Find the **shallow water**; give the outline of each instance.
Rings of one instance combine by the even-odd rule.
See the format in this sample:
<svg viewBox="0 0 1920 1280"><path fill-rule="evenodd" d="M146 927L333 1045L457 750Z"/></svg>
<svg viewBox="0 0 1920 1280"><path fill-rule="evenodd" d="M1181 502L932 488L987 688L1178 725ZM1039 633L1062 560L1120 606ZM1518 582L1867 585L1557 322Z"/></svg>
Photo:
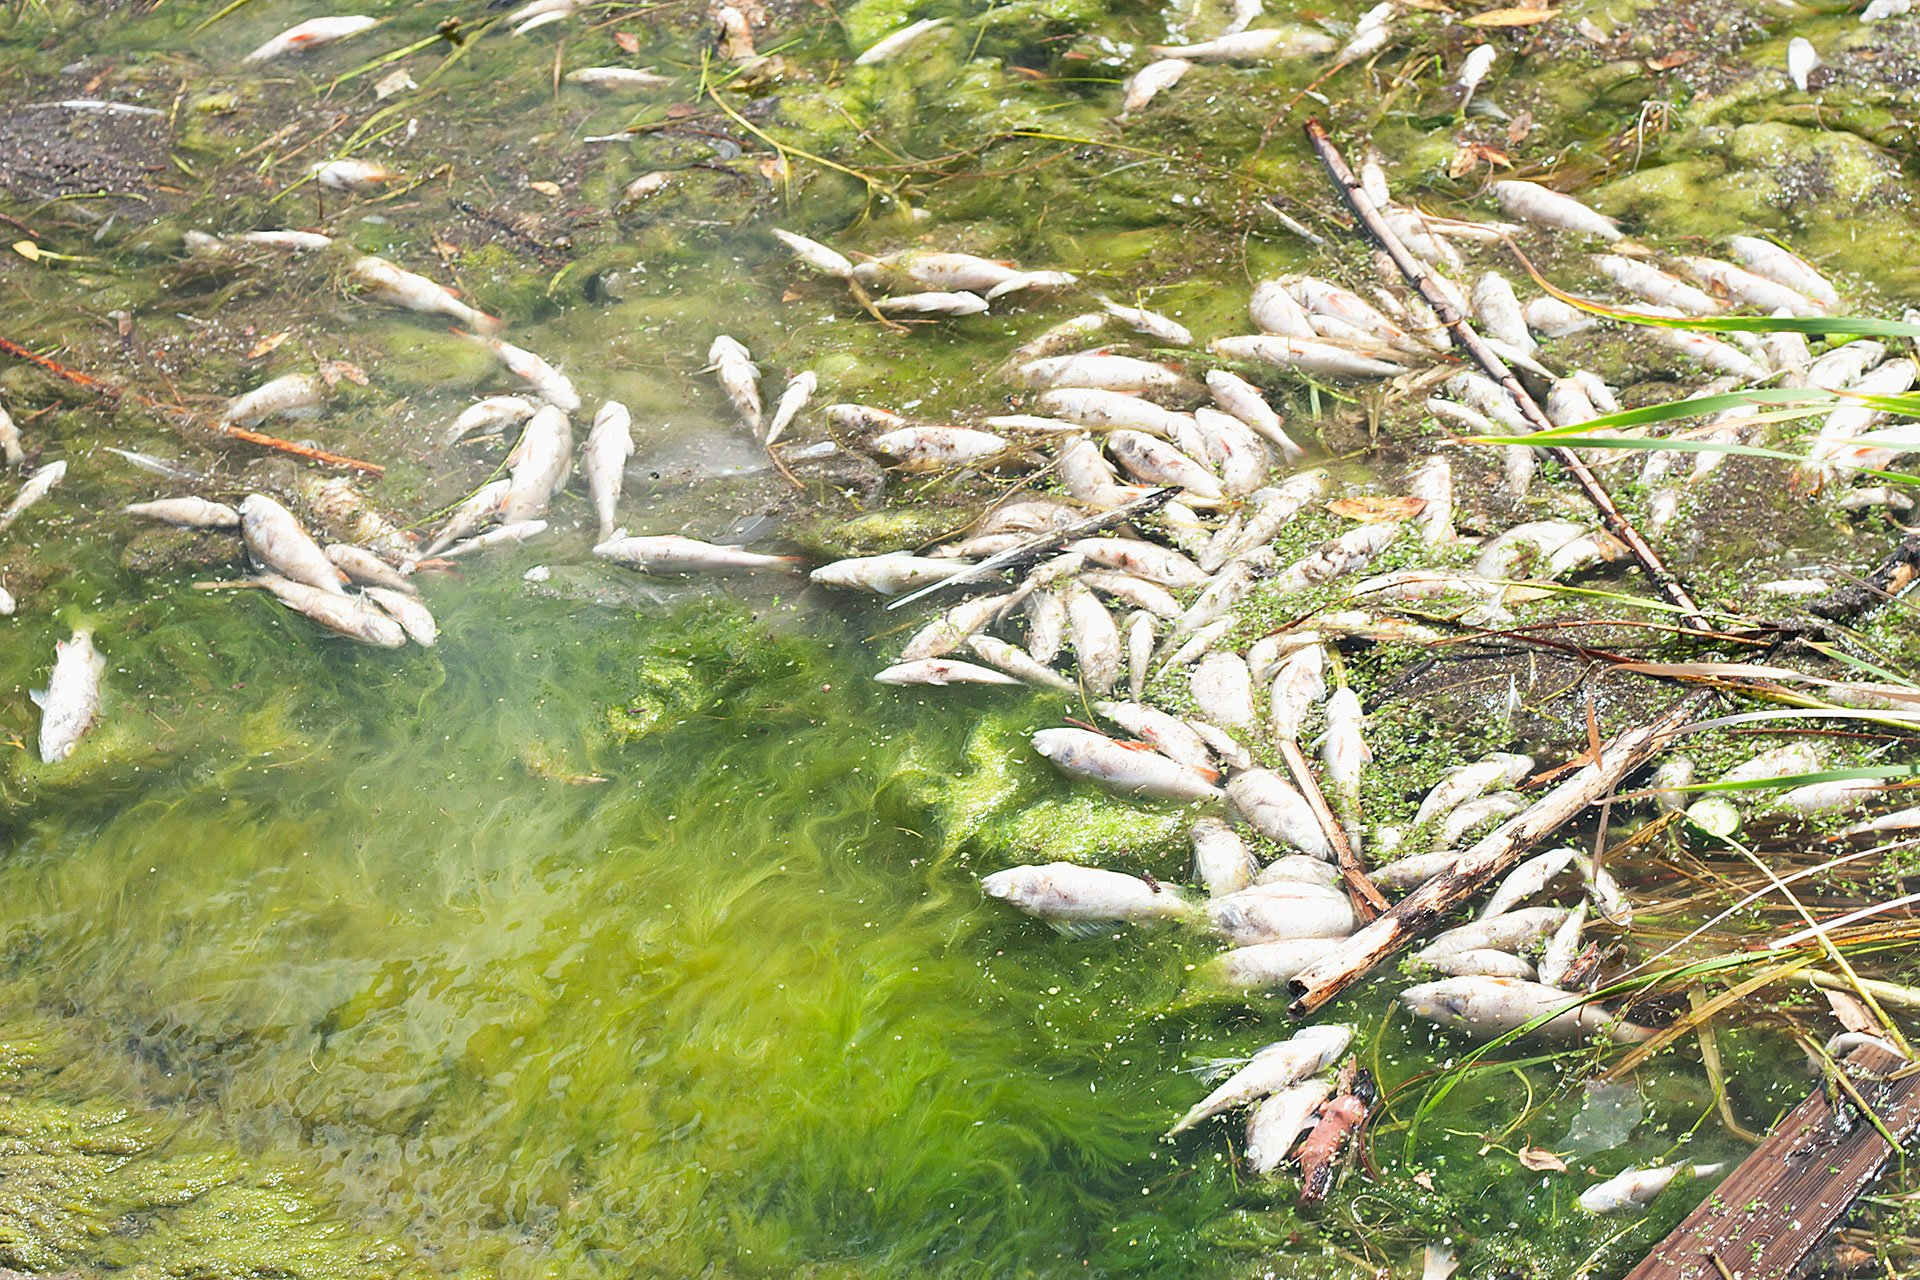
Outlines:
<svg viewBox="0 0 1920 1280"><path fill-rule="evenodd" d="M1391 1101L1372 1133L1378 1182L1352 1178L1326 1211L1295 1211L1291 1188L1246 1185L1222 1125L1172 1144L1157 1137L1198 1090L1187 1068L1285 1034L1279 1009L1199 1002L1186 991L1206 943L1175 931L1073 942L979 900L976 877L1010 862L1077 856L1183 879L1182 822L1064 785L1024 745L1024 734L1080 710L1042 696L882 690L868 680L888 618L779 580L705 591L589 565L578 494L553 542L470 564L427 589L444 637L434 652L368 653L325 638L248 592L196 592L195 581L235 577L222 542L145 535L100 512L165 489L97 448L110 443L213 468L217 496L286 480L287 465L208 449L127 403L111 410L16 361L0 385L23 430L75 464L67 484L0 545L0 566L24 603L0 640L0 730L20 741L0 769L0 1074L2 1263L200 1276L1339 1276L1409 1271L1422 1243L1453 1238L1490 1274L1617 1273L1693 1202L1678 1190L1637 1223L1593 1223L1572 1207L1587 1174L1667 1155L1739 1159L1694 1056L1664 1056L1623 1095L1558 1087L1583 1052L1478 1075L1423 1112L1424 1084L1466 1048L1396 1013L1389 977L1340 1004ZM345 299L333 258L224 271L180 262L180 229L315 224L422 271L443 267L522 341L636 411L628 513L641 528L713 536L768 515L777 540L843 547L868 472L848 471L805 507L743 445L699 366L715 330L746 340L770 375L813 367L832 395L934 414L993 402L984 374L1011 343L1085 305L1063 298L890 339L766 242L758 218L880 251L918 236L1080 271L1214 333L1234 327L1250 280L1309 260L1252 199L1326 200L1290 130L1255 161L1252 141L1302 77L1203 70L1159 118L1113 133L1110 48L1164 36L1160 14L1065 3L984 9L970 71L948 43L918 62L831 79L848 43L813 12L779 14L792 82L736 100L791 143L883 170L856 125L925 158L1013 129L988 160L916 171L902 194L934 216L917 224L846 176L794 157L791 178L680 167L719 154L698 130L599 149L578 139L667 113L553 88L553 66L632 60L581 21L514 41L495 30L430 81L444 48L407 61L423 91L383 116L365 74L328 93L325 80L431 33L441 13L395 5L380 32L260 76L235 74L237 56L309 11L259 0L197 33L216 6L170 2L149 13L24 6L0 26L0 81L25 102L94 93L167 109L170 136L85 119L58 137L129 154L147 173L143 200L51 202L16 190L3 208L70 264L4 258L0 334L196 405L332 355L366 367L310 437L391 467L378 501L419 517L486 477L492 453L439 454L430 443L470 391L504 386L490 362L432 325ZM1766 97L1733 92L1606 201L1683 239L1770 220L1891 290L1904 272L1818 216L1860 194L1862 135L1769 125ZM1539 116L1532 162L1588 162L1640 101L1590 58L1572 86L1542 51L1504 83L1506 106ZM68 766L38 766L25 749L54 639L91 624L108 661L106 722ZM1354 74L1332 109L1449 197L1445 104L1409 104ZM362 205L287 187L330 138L392 128L369 152L433 180L401 198ZM1728 515L1676 551L1702 577L1790 561L1796 544L1878 545L1857 530L1778 531ZM1721 1035L1735 1109L1759 1128L1809 1087L1782 1033ZM1415 775L1505 732L1466 716L1457 728L1383 716L1381 748ZM648 57L695 78L707 33L696 11L627 19ZM1366 481L1365 428L1299 395L1320 455ZM961 523L970 507L936 485L893 512L887 546ZM674 194L617 217L605 212L623 183L656 166L678 170ZM1574 1178L1528 1175L1509 1157L1529 1144L1583 1153ZM838 15L857 49L892 26L899 6L869 0ZM1704 163L1741 176L1743 202L1700 201ZM1851 228L1907 227L1905 197L1865 206ZM1755 45L1726 58L1778 59L1758 19L1721 15ZM1420 48L1452 50L1458 27L1422 32ZM739 134L712 109L698 128Z"/></svg>

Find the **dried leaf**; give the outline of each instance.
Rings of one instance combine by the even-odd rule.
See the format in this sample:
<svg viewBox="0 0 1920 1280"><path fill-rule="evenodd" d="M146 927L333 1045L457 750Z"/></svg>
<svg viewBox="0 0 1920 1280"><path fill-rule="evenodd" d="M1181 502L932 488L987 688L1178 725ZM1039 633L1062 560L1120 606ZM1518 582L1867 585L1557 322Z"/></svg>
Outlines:
<svg viewBox="0 0 1920 1280"><path fill-rule="evenodd" d="M1879 1021L1865 1004L1853 995L1831 989L1822 991L1835 1017L1846 1030L1880 1036L1884 1030Z"/></svg>
<svg viewBox="0 0 1920 1280"><path fill-rule="evenodd" d="M290 331L281 331L261 339L251 347L247 353L247 359L257 359L273 351L285 341L289 335Z"/></svg>
<svg viewBox="0 0 1920 1280"><path fill-rule="evenodd" d="M1658 72L1673 69L1696 60L1700 55L1695 51L1681 50L1645 60L1645 64L1650 70Z"/></svg>
<svg viewBox="0 0 1920 1280"><path fill-rule="evenodd" d="M1493 10L1471 16L1463 20L1465 25L1483 28L1505 28L1537 25L1559 16L1559 10L1533 7L1514 7Z"/></svg>
<svg viewBox="0 0 1920 1280"><path fill-rule="evenodd" d="M563 193L560 186L554 182L543 180L529 181L529 187L533 190L550 197L557 198Z"/></svg>
<svg viewBox="0 0 1920 1280"><path fill-rule="evenodd" d="M403 67L394 69L375 83L375 99L383 101L400 93L418 89L417 84L406 69Z"/></svg>
<svg viewBox="0 0 1920 1280"><path fill-rule="evenodd" d="M1469 142L1464 142L1459 145L1450 164L1450 177L1459 178L1471 172L1483 163L1491 167L1512 168L1512 160L1506 153L1486 144Z"/></svg>
<svg viewBox="0 0 1920 1280"><path fill-rule="evenodd" d="M1406 520L1418 515L1427 504L1424 500L1412 497L1394 496L1361 495L1328 502L1326 509L1334 515L1364 523L1379 523Z"/></svg>
<svg viewBox="0 0 1920 1280"><path fill-rule="evenodd" d="M1536 1147L1528 1146L1520 1149L1517 1155L1520 1164L1530 1170L1548 1172L1567 1172L1567 1166L1557 1157L1550 1152Z"/></svg>
<svg viewBox="0 0 1920 1280"><path fill-rule="evenodd" d="M622 31L614 33L613 37L617 45L625 52L629 54L637 54L640 46L637 37L630 33Z"/></svg>
<svg viewBox="0 0 1920 1280"><path fill-rule="evenodd" d="M369 386L369 377L362 368L350 362L341 360L325 360L320 363L318 371L329 387L337 386L340 381L345 380L361 386Z"/></svg>
<svg viewBox="0 0 1920 1280"><path fill-rule="evenodd" d="M1509 145L1518 145L1530 135L1535 121L1531 111L1523 110L1514 116L1508 123L1507 138Z"/></svg>
<svg viewBox="0 0 1920 1280"><path fill-rule="evenodd" d="M1412 1179L1417 1185L1430 1192L1435 1190L1433 1179L1429 1172L1422 1170L1412 1175Z"/></svg>
<svg viewBox="0 0 1920 1280"><path fill-rule="evenodd" d="M16 253L31 262L36 262L40 260L41 254L37 245L29 240L21 240L16 242L11 246Z"/></svg>
<svg viewBox="0 0 1920 1280"><path fill-rule="evenodd" d="M790 168L783 155L762 156L758 162L758 168L763 177L770 182L777 183L787 181L790 175Z"/></svg>

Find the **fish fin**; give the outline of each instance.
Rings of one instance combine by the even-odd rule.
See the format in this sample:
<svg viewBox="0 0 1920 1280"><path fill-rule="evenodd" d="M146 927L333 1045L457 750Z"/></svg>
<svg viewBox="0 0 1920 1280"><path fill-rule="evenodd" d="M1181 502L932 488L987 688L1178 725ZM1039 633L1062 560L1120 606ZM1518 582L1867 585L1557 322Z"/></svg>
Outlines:
<svg viewBox="0 0 1920 1280"><path fill-rule="evenodd" d="M1049 920L1047 925L1061 935L1078 940L1084 941L1103 936L1116 926L1116 922L1087 920L1070 921L1064 920Z"/></svg>
<svg viewBox="0 0 1920 1280"><path fill-rule="evenodd" d="M1251 1061L1251 1056L1239 1056L1207 1059L1200 1060L1184 1070L1206 1081L1219 1079L1244 1066Z"/></svg>
<svg viewBox="0 0 1920 1280"><path fill-rule="evenodd" d="M29 690L29 695L30 699L35 706L45 708L48 691L43 689Z"/></svg>

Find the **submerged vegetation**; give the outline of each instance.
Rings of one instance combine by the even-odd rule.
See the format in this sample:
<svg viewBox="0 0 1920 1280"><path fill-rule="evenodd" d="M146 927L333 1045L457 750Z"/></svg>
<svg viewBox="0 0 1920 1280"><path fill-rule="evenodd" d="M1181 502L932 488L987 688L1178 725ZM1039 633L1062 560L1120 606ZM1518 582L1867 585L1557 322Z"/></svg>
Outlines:
<svg viewBox="0 0 1920 1280"><path fill-rule="evenodd" d="M0 402L18 428L0 502L55 464L67 470L0 538L0 1002L0 1267L187 1276L1413 1276L1431 1246L1474 1277L1618 1276L1712 1189L1680 1177L1637 1217L1594 1217L1580 1193L1636 1166L1731 1163L1823 1077L1801 1062L1841 1024L1899 1037L1913 1027L1911 829L1858 830L1862 817L1914 804L1915 604L1871 595L1837 621L1801 609L1869 575L1912 525L1910 451L1810 493L1808 461L1836 404L1920 419L1904 387L1872 398L1792 383L1812 360L1869 340L1904 360L1915 223L1908 109L1920 20L1745 3L1408 4L1382 11L1060 0L589 4L377 4L325 41L267 42L320 12L281 0L22 0L0 15ZM1447 458L1460 540L1398 537L1364 571L1476 573L1488 542L1523 521L1596 522L1561 457L1512 491L1500 459L1520 438L1429 409L1456 361L1436 348L1390 380L1201 355L1208 339L1244 333L1254 285L1303 272L1403 300L1298 134L1310 109L1426 218L1489 222L1496 179L1539 181L1621 221L1634 259L1667 263L1751 232L1812 259L1862 321L1748 315L1689 325L1766 364L1750 384L1678 409L1725 354L1660 345L1579 239L1530 227L1462 246L1474 267L1558 289L1604 321L1541 340L1543 361L1588 371L1625 406L1528 439L1575 448L1702 606L1699 626L1615 548L1560 573L1546 544L1499 562L1497 612L1467 594L1374 602L1348 576L1251 590L1215 647L1238 654L1276 632L1326 626L1331 678L1365 709L1365 861L1420 847L1422 800L1461 762L1526 751L1513 803L1537 801L1563 765L1696 689L1721 691L1680 742L1691 775L1636 773L1568 833L1621 883L1633 920L1593 920L1592 984L1649 1042L1470 1039L1410 1016L1398 996L1427 972L1395 955L1328 1007L1378 1093L1319 1206L1298 1204L1298 1179L1250 1174L1237 1123L1161 1137L1207 1090L1199 1069L1292 1035L1286 989L1228 995L1208 980L1221 945L1195 926L1053 933L980 894L980 878L1022 863L1099 865L1159 888L1193 881L1188 807L1128 800L1060 776L1031 746L1036 731L1101 721L1080 654L1068 689L883 687L871 679L956 593L894 611L834 598L783 567L721 586L608 564L584 482L556 499L544 534L420 571L441 641L380 652L334 637L240 581L248 551L231 531L142 524L125 504L191 493L233 505L270 493L327 536L369 542L362 507L424 543L475 490L514 473L509 417L445 443L475 396L538 391L464 331L500 324L585 396L632 410L620 519L634 530L823 561L952 544L997 502L1062 492L1057 438L910 471L822 404L872 404L935 425L1042 411L1008 352L1106 300L1200 334L1197 344L1111 322L1098 339L1194 376L1227 367L1257 382L1306 458L1260 449L1279 476L1324 467L1328 489L1260 544L1284 568L1358 527L1410 524L1419 467ZM1076 277L907 314L876 259L934 248ZM33 690L78 629L104 656L100 715L67 760L43 760ZM711 345L724 332L750 351L767 404L806 372L820 389L775 450L743 430ZM1123 113L1123 81L1244 16L1303 56L1195 65ZM1905 1171L1877 1190L1832 1256L1910 1266L1920 1233ZM319 416L238 423L231 399L291 375ZM369 254L451 287L417 308L365 273ZM1786 792L1853 780L1888 789L1820 814L1789 811ZM1142 696L1182 716L1204 712L1184 674L1158 668ZM797 261L775 226L846 256L847 281ZM1812 39L1824 64L1790 84L1789 37ZM245 237L290 228L326 240L303 252ZM1133 526L1159 545L1191 532L1163 513ZM333 508L313 480L345 477L361 508ZM1254 764L1285 770L1281 742L1248 733ZM1785 764L1762 778L1724 777L1766 751ZM1298 726L1305 747L1330 729L1316 705ZM1243 494L1200 518L1216 534Z"/></svg>

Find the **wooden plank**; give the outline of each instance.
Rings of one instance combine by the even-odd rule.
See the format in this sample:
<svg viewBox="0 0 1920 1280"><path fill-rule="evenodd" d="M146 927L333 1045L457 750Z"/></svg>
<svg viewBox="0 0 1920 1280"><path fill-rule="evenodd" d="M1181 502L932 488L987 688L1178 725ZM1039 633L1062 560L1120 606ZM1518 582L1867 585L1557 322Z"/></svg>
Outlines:
<svg viewBox="0 0 1920 1280"><path fill-rule="evenodd" d="M1837 1115L1824 1090L1816 1090L1776 1125L1768 1137L1625 1280L1783 1280L1799 1273L1808 1256L1828 1238L1841 1219L1879 1177L1893 1150L1874 1125L1843 1098ZM1920 1072L1895 1079L1904 1061L1878 1047L1862 1046L1844 1060L1856 1089L1889 1131L1904 1144L1920 1125Z"/></svg>

